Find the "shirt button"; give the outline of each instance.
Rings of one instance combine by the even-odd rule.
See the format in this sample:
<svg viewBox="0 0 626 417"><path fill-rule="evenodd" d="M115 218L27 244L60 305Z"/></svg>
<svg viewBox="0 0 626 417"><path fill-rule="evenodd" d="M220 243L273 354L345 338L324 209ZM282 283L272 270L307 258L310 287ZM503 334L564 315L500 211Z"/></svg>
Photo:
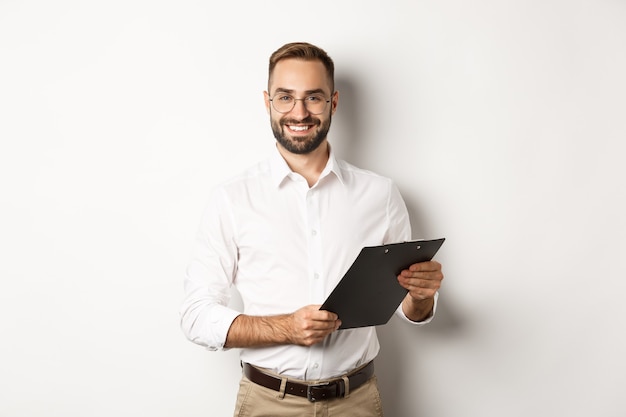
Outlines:
<svg viewBox="0 0 626 417"><path fill-rule="evenodd" d="M319 274L317 273L314 274L314 279L317 279L315 280L319 279Z"/></svg>
<svg viewBox="0 0 626 417"><path fill-rule="evenodd" d="M314 363L313 366L314 369L316 369L320 366L319 365L318 363Z"/></svg>
<svg viewBox="0 0 626 417"><path fill-rule="evenodd" d="M312 232L311 232L313 236L316 236L317 235L317 231L316 230L312 230Z"/></svg>

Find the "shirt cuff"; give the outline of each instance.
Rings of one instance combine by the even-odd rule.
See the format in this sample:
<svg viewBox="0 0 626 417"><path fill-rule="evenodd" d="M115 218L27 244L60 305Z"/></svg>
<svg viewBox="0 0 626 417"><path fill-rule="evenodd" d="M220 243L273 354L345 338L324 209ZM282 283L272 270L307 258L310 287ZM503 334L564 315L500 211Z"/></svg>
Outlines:
<svg viewBox="0 0 626 417"><path fill-rule="evenodd" d="M208 349L211 350L227 350L229 349L224 347L229 329L236 317L243 313L219 304L215 304L211 306L211 310L209 316L209 326L211 330L213 343L209 344Z"/></svg>
<svg viewBox="0 0 626 417"><path fill-rule="evenodd" d="M430 323L433 319L435 315L437 307L439 294L440 293L436 292L434 298L434 302L432 312L427 318L421 321L417 322L410 319L405 315L402 309L402 303L401 303L395 313L404 321L413 325L420 326Z"/></svg>

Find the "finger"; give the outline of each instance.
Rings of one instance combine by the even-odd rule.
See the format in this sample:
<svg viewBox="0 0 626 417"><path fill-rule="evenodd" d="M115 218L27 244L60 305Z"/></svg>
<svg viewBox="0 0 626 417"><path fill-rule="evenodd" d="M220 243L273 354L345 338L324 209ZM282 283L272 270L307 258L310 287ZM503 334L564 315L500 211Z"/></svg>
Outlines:
<svg viewBox="0 0 626 417"><path fill-rule="evenodd" d="M336 313L326 310L318 310L312 314L312 318L317 320L328 321L335 321L338 319L338 315Z"/></svg>
<svg viewBox="0 0 626 417"><path fill-rule="evenodd" d="M408 284L415 284L422 281L426 282L431 281L435 282L439 282L443 280L443 274L439 272L434 272L418 273L411 272L407 273L402 273L398 276L398 280L402 282L406 282Z"/></svg>
<svg viewBox="0 0 626 417"><path fill-rule="evenodd" d="M409 266L408 270L412 272L421 272L436 271L440 271L441 269L441 265L439 262L435 261L425 261L427 262L416 263Z"/></svg>
<svg viewBox="0 0 626 417"><path fill-rule="evenodd" d="M433 290L438 290L441 286L443 275L435 273L431 274L422 274L418 277L407 276L401 275L398 278L398 283L405 288L410 291L419 290L421 289L430 291Z"/></svg>
<svg viewBox="0 0 626 417"><path fill-rule="evenodd" d="M405 279L415 279L432 280L439 281L443 280L443 274L440 268L433 270L427 270L417 271L405 270L400 273L399 278L401 277Z"/></svg>
<svg viewBox="0 0 626 417"><path fill-rule="evenodd" d="M411 282L399 282L403 287L409 291L414 292L424 292L428 293L439 290L440 286L437 281L413 281Z"/></svg>
<svg viewBox="0 0 626 417"><path fill-rule="evenodd" d="M311 311L307 318L308 328L312 329L321 330L331 330L335 328L338 321L338 317L337 314L327 311L321 310Z"/></svg>
<svg viewBox="0 0 626 417"><path fill-rule="evenodd" d="M328 328L313 328L302 331L302 336L303 340L308 341L304 344L314 344L322 341L326 337L330 334L338 329L340 322L338 324Z"/></svg>

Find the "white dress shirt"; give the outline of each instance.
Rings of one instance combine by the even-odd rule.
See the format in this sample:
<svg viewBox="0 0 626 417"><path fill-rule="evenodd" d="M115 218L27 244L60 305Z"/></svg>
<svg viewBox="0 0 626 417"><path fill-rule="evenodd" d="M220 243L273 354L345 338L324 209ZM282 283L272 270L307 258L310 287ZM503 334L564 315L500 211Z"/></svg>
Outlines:
<svg viewBox="0 0 626 417"><path fill-rule="evenodd" d="M214 188L202 218L193 256L185 277L185 297L181 310L181 326L188 339L211 350L223 349L229 327L240 312L228 307L231 285L235 285L243 300L244 313L248 315L271 315L291 313L306 305L323 303L363 247L411 240L411 232L407 210L398 190L391 180L336 159L331 148L329 160L317 183L310 188L303 176L291 171L279 152L240 175ZM375 327L336 330L322 342L310 347L291 345L241 349L241 360L286 376L300 379L317 380L341 375L374 359L380 349ZM398 307L397 314L409 321ZM418 324L426 324L432 317Z"/></svg>

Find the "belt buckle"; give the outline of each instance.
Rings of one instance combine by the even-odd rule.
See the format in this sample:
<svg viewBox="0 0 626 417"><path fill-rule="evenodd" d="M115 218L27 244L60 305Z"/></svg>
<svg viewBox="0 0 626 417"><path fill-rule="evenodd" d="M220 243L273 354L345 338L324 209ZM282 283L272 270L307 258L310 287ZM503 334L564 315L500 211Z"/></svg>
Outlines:
<svg viewBox="0 0 626 417"><path fill-rule="evenodd" d="M313 402L329 398L333 398L329 395L325 395L325 393L329 393L336 397L336 388L335 384L331 384L331 382L327 382L323 383L317 384L307 386L307 397L308 401ZM320 399L312 390L320 390L322 391L316 394L318 395L322 394Z"/></svg>

